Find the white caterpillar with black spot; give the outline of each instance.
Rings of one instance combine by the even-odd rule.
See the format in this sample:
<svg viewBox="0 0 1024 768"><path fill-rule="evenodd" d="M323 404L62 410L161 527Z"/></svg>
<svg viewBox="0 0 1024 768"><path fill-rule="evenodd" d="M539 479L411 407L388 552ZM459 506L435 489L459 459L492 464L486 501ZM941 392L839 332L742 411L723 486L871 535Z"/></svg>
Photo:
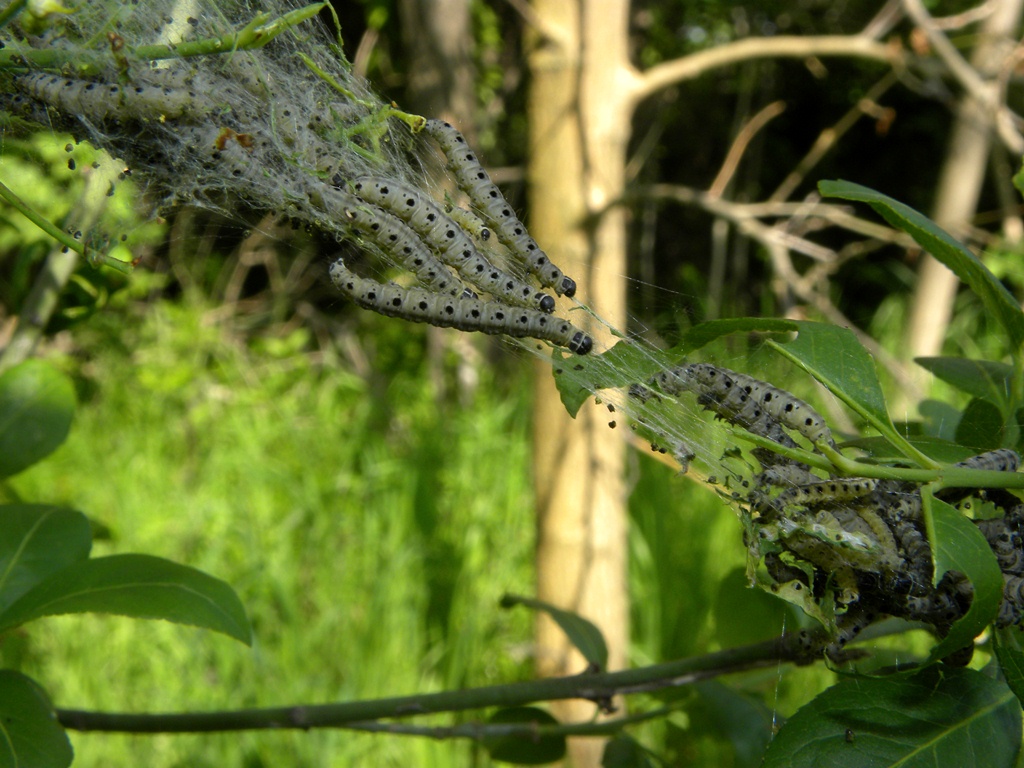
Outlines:
<svg viewBox="0 0 1024 768"><path fill-rule="evenodd" d="M863 498L871 494L877 487L877 481L869 478L845 478L809 483L788 489L778 496L774 503L781 509L792 506L800 506L815 507Z"/></svg>
<svg viewBox="0 0 1024 768"><path fill-rule="evenodd" d="M814 443L835 444L824 418L808 404L785 391L741 373L703 363L696 363L677 367L657 374L652 380L665 394L676 395L685 391L696 392L700 404L727 420L745 427L752 424L759 424L765 414Z"/></svg>
<svg viewBox="0 0 1024 768"><path fill-rule="evenodd" d="M438 205L418 191L393 181L362 176L353 182L354 193L368 203L378 206L400 218L441 256L442 261L456 269L467 280L485 292L520 306L534 307L546 312L554 311L555 299L526 283L493 266L480 252L465 231L445 213Z"/></svg>
<svg viewBox="0 0 1024 768"><path fill-rule="evenodd" d="M424 287L438 294L463 295L464 286L451 272L422 242L416 233L396 217L372 205L361 205L359 200L353 199L348 207L340 204L334 205L335 210L343 210L343 221L347 221L352 230L376 245L391 258L414 273ZM324 200L331 201L336 196L328 195Z"/></svg>
<svg viewBox="0 0 1024 768"><path fill-rule="evenodd" d="M134 78L132 82L123 84L71 77L45 72L35 72L15 77L15 84L36 100L49 105L68 116L81 116L93 122L101 123L111 120L150 120L173 119L197 109L195 92L165 75L148 74Z"/></svg>
<svg viewBox="0 0 1024 768"><path fill-rule="evenodd" d="M1021 465L1021 456L1012 449L997 449L974 456L954 465L959 468L975 469L1006 472L1016 472Z"/></svg>
<svg viewBox="0 0 1024 768"><path fill-rule="evenodd" d="M554 265L529 234L498 188L492 181L461 133L448 123L438 120L427 120L423 130L437 142L447 157L449 170L454 174L457 184L469 197L473 205L477 207L494 230L500 242L525 262L525 266L546 286L552 288L560 295L573 296L577 290L575 282Z"/></svg>
<svg viewBox="0 0 1024 768"><path fill-rule="evenodd" d="M591 338L568 322L535 309L511 307L494 301L489 302L476 298L441 296L419 288L406 288L393 284L384 284L354 275L339 258L330 268L331 279L337 287L358 305L387 316L461 330L542 339L567 348L578 355L588 354L594 345Z"/></svg>

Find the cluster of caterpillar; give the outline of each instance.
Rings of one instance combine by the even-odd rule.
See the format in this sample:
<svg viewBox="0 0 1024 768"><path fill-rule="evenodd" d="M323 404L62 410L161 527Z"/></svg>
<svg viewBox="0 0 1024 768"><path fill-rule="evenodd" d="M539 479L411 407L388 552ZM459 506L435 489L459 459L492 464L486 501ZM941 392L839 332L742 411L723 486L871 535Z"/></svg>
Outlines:
<svg viewBox="0 0 1024 768"><path fill-rule="evenodd" d="M409 289L353 275L342 261L331 272L345 277L334 282L361 307L394 317L468 331L537 338L584 355L593 348L593 339L570 323L552 316L557 302L543 287L572 298L577 286L539 248L458 130L447 123L405 115L406 121L389 117L401 113L367 93L339 61L313 60L289 34L281 35L261 49L216 56L177 59L158 65L131 58L148 36L166 33L131 12L118 22L108 59L96 55L88 76L57 68L15 72L8 76L13 87L0 94L0 108L108 149L152 184L168 207L184 200L224 209L237 199L259 210L274 211L383 259L383 267L408 270L416 283ZM469 200L471 211L436 201L397 146L415 151L417 143L441 148L452 176ZM195 15L219 21L224 30L193 24L175 27L183 36L229 31L236 22L213 7ZM73 46L72 38L97 39L104 30L74 26L70 37L57 28L37 45ZM506 263L499 266L489 237L494 233ZM102 14L84 14L87 23L103 24ZM537 286L518 274L535 276Z"/></svg>
<svg viewBox="0 0 1024 768"><path fill-rule="evenodd" d="M349 271L340 258L330 268L331 279L338 288L360 306L388 316L462 330L504 334L515 337L528 337L546 340L581 355L587 354L592 348L592 339L568 322L538 310L526 308L513 308L498 302L487 302L476 297L438 295L422 289L403 287L393 283L382 284L370 279L360 277Z"/></svg>
<svg viewBox="0 0 1024 768"><path fill-rule="evenodd" d="M764 584L824 616L832 616L832 634L813 649L840 660L845 646L878 617L893 616L930 625L937 636L944 637L969 608L974 591L964 575L951 570L935 585L932 549L925 530L920 485L855 477L821 477L807 465L760 446L750 452L761 468L749 479L725 479L728 497L742 506L753 569L767 575ZM695 397L697 404L729 423L788 448L799 447L794 437L808 441L814 449L837 446L825 419L812 406L783 390L749 376L709 364L693 363L665 369L643 384L631 385L629 395L642 404L662 395L672 398ZM996 557L1004 577L1003 597L996 626L1017 625L1024 619L1024 505L1014 495L998 490L949 488L937 494L949 504L977 495L1002 508L1004 517L974 521ZM1016 473L1022 458L1011 449L998 449L958 462L957 468ZM662 443L672 438L655 430ZM970 660L966 650L955 661Z"/></svg>

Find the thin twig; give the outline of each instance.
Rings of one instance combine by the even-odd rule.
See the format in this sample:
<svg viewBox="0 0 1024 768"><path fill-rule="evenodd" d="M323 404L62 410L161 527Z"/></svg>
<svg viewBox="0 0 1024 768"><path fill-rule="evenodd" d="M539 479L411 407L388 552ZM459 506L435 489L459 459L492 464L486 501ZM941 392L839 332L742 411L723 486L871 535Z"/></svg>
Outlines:
<svg viewBox="0 0 1024 768"><path fill-rule="evenodd" d="M759 131L773 119L783 113L787 106L782 100L773 102L762 109L743 125L733 142L719 171L709 188L707 194L711 197L721 197L739 165L742 156L749 144Z"/></svg>

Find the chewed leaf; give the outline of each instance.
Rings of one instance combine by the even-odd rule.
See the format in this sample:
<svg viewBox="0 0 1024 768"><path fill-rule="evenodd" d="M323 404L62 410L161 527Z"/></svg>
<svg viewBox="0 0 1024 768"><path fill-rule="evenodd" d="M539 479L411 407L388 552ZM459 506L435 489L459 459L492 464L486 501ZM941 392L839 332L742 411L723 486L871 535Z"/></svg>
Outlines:
<svg viewBox="0 0 1024 768"><path fill-rule="evenodd" d="M58 571L26 593L0 614L0 632L45 616L89 612L108 613L146 619L158 619L210 629L247 643L251 642L251 628L239 599L227 584L198 570L149 555L125 554L81 561Z"/></svg>
<svg viewBox="0 0 1024 768"><path fill-rule="evenodd" d="M0 670L0 768L65 768L71 764L73 757L72 747L64 730L54 717L53 708L44 692L32 679L12 670Z"/></svg>
<svg viewBox="0 0 1024 768"><path fill-rule="evenodd" d="M47 363L32 359L24 362L0 375L0 478L16 474L47 456L63 443L69 431L76 404L74 386L68 377Z"/></svg>
<svg viewBox="0 0 1024 768"><path fill-rule="evenodd" d="M846 678L824 692L790 718L770 744L763 764L764 768L809 768L819 766L870 768L935 768L946 765L961 768L1008 768L1013 765L1021 740L1020 706L1006 685L972 669L951 669L933 666L912 677Z"/></svg>
<svg viewBox="0 0 1024 768"><path fill-rule="evenodd" d="M648 754L646 750L634 739L625 732L612 739L606 744L602 757L601 768L656 768L657 764Z"/></svg>
<svg viewBox="0 0 1024 768"><path fill-rule="evenodd" d="M0 613L44 579L70 565L87 558L91 548L91 533L89 524L85 516L76 511L45 505L14 504L0 506Z"/></svg>
<svg viewBox="0 0 1024 768"><path fill-rule="evenodd" d="M559 760L566 755L566 738L558 735L546 736L511 734L485 737L484 744L493 760L521 765L541 765ZM497 711L488 720L489 725L538 726L558 726L558 721L546 711L535 707L513 707Z"/></svg>
<svg viewBox="0 0 1024 768"><path fill-rule="evenodd" d="M608 655L607 645L601 632L592 622L572 612L560 609L545 602L531 598L513 595L507 595L502 598L501 605L505 608L521 605L547 613L559 626L587 661L603 672L607 667Z"/></svg>
<svg viewBox="0 0 1024 768"><path fill-rule="evenodd" d="M893 226L911 235L918 244L951 270L979 296L989 313L996 317L1009 336L1014 348L1019 350L1024 342L1024 316L1017 301L984 264L967 248L919 212L885 195L860 185L844 181L823 181L819 183L819 191L826 196L866 202Z"/></svg>
<svg viewBox="0 0 1024 768"><path fill-rule="evenodd" d="M954 624L950 632L932 651L931 659L940 659L969 644L996 617L1002 597L1003 583L1002 573L991 549L979 529L957 509L924 493L922 497L926 523L934 553L936 583L949 570L961 572L969 578L974 590L974 596L968 612Z"/></svg>

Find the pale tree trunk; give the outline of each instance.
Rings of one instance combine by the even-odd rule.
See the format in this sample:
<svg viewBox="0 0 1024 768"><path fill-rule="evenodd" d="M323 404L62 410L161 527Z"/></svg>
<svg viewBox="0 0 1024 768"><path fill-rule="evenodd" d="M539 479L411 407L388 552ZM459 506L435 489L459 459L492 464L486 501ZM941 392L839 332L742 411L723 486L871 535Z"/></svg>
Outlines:
<svg viewBox="0 0 1024 768"><path fill-rule="evenodd" d="M993 117L974 94L966 92L959 102L937 190L932 216L936 223L956 236L962 236L975 211L988 166L994 123ZM932 257L928 255L921 264L918 281L912 301L904 348L909 358L939 355L948 329L958 284L956 276ZM993 11L982 24L980 40L972 52L971 63L986 80L993 78L1005 63L1005 54L1020 25L1023 0L997 0Z"/></svg>
<svg viewBox="0 0 1024 768"><path fill-rule="evenodd" d="M625 79L629 74L626 46L628 9L626 0L533 0L536 27L530 31L528 58L531 80L528 110L530 140L528 166L530 231L557 264L578 282L578 297L612 325L625 326L625 213L618 207L591 222L590 217L622 194L631 112ZM537 588L540 599L579 613L599 626L609 644L611 669L624 667L629 634L626 559L627 513L622 471L624 446L620 437L607 427L608 413L585 406L575 421L567 416L553 385L550 364L538 364L535 392L534 421L534 467L538 509ZM543 676L583 672L587 663L571 649L560 630L544 616L537 625L538 670ZM572 740L570 756L576 768L599 765L603 741L593 739ZM590 720L596 708L593 703L577 701L552 705L559 720L574 722ZM613 341L603 328L590 326L599 347ZM584 322L582 313L573 313L574 322Z"/></svg>

